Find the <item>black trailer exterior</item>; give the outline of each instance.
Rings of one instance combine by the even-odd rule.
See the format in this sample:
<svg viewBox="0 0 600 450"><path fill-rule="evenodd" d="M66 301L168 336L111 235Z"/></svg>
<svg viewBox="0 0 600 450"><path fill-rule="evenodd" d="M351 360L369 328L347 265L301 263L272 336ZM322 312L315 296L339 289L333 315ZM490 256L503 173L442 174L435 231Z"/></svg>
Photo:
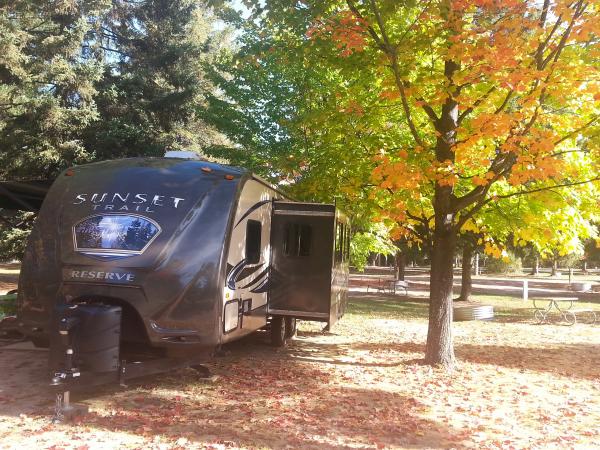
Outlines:
<svg viewBox="0 0 600 450"><path fill-rule="evenodd" d="M119 308L121 345L152 350L169 357L210 355L219 345L234 340L265 326L270 318L290 317L326 321L331 325L343 314L346 298L348 265L347 256L348 238L347 221L333 206L291 202L279 191L245 170L203 161L168 158L133 158L79 166L62 173L51 187L43 203L24 257L19 284L17 321L21 331L41 346L56 338L58 323L65 318L65 308L87 305ZM301 265L282 262L281 234L280 219L285 210L302 212L299 216L285 216L313 227L313 264L300 270ZM81 370L86 370L85 357L75 361ZM306 285L314 286L308 291L301 290Z"/></svg>

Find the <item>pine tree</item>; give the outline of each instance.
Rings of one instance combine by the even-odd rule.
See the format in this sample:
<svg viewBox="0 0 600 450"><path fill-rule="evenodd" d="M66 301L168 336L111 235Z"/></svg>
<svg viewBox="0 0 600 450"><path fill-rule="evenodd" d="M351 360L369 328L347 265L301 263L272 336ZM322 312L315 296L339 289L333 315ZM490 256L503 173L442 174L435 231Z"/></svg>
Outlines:
<svg viewBox="0 0 600 450"><path fill-rule="evenodd" d="M91 49L82 44L89 38L97 24L97 18L107 7L106 1L60 0L52 1L22 0L0 3L0 178L43 178L51 176L63 167L90 159L90 152L84 146L81 139L82 131L98 118L94 97L96 93L95 83L101 79L102 65Z"/></svg>
<svg viewBox="0 0 600 450"><path fill-rule="evenodd" d="M194 0L151 0L139 2L115 0L111 12L104 21L99 37L100 47L105 53L105 71L97 86L99 93L97 100L100 119L86 134L86 144L98 159L145 155L161 156L166 149L187 149L198 150L221 139L219 135L197 118L196 111L203 106L205 95L213 89L204 76L205 64L211 64L219 47L218 34L211 29L214 18L202 2Z"/></svg>

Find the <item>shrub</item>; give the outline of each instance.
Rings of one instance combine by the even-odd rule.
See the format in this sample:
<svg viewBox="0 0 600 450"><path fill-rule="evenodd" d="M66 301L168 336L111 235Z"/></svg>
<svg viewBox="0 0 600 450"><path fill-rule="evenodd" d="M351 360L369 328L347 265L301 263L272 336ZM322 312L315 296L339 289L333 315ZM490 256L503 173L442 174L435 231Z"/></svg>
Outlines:
<svg viewBox="0 0 600 450"><path fill-rule="evenodd" d="M520 273L522 270L522 261L520 257L515 256L513 252L508 252L507 256L501 259L489 258L486 263L486 272L491 273L509 274L510 273Z"/></svg>

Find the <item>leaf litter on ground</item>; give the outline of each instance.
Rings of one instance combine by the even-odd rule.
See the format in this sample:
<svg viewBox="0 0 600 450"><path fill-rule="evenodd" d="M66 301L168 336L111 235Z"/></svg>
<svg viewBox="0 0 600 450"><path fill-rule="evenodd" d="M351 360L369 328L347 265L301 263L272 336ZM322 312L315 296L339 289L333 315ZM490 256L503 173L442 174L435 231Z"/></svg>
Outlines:
<svg viewBox="0 0 600 450"><path fill-rule="evenodd" d="M580 324L570 327L560 324L536 325L530 320L455 323L454 336L458 367L449 372L421 364L428 324L424 318L402 316L402 303L411 300L397 297L398 315L393 315L388 302L384 311L368 298L352 298L349 312L329 333L321 331L321 324L302 323L297 338L282 349L271 348L264 332L230 345L228 355L209 362L209 368L220 377L215 383L203 383L190 368L147 379L126 390L103 389L83 399L90 408L90 414L75 424L50 424L51 400L39 384L14 373L0 383L0 433L0 448L49 448L78 449L141 448L159 449L300 448L312 449L361 448L585 449L600 448L600 325ZM0 350L0 362L6 374L20 355ZM39 405L33 401L47 395Z"/></svg>

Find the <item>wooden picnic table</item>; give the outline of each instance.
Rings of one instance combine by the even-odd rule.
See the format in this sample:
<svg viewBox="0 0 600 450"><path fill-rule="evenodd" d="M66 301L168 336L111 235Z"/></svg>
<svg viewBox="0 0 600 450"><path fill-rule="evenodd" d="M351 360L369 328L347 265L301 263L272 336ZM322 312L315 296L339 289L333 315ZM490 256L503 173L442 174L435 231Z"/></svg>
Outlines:
<svg viewBox="0 0 600 450"><path fill-rule="evenodd" d="M595 323L596 317L594 310L587 308L576 309L574 307L579 300L577 297L544 297L542 298L532 298L534 309L533 315L538 324L548 322L550 315L554 312L566 322L570 325L574 325L577 321L577 314L589 314L591 323Z"/></svg>

